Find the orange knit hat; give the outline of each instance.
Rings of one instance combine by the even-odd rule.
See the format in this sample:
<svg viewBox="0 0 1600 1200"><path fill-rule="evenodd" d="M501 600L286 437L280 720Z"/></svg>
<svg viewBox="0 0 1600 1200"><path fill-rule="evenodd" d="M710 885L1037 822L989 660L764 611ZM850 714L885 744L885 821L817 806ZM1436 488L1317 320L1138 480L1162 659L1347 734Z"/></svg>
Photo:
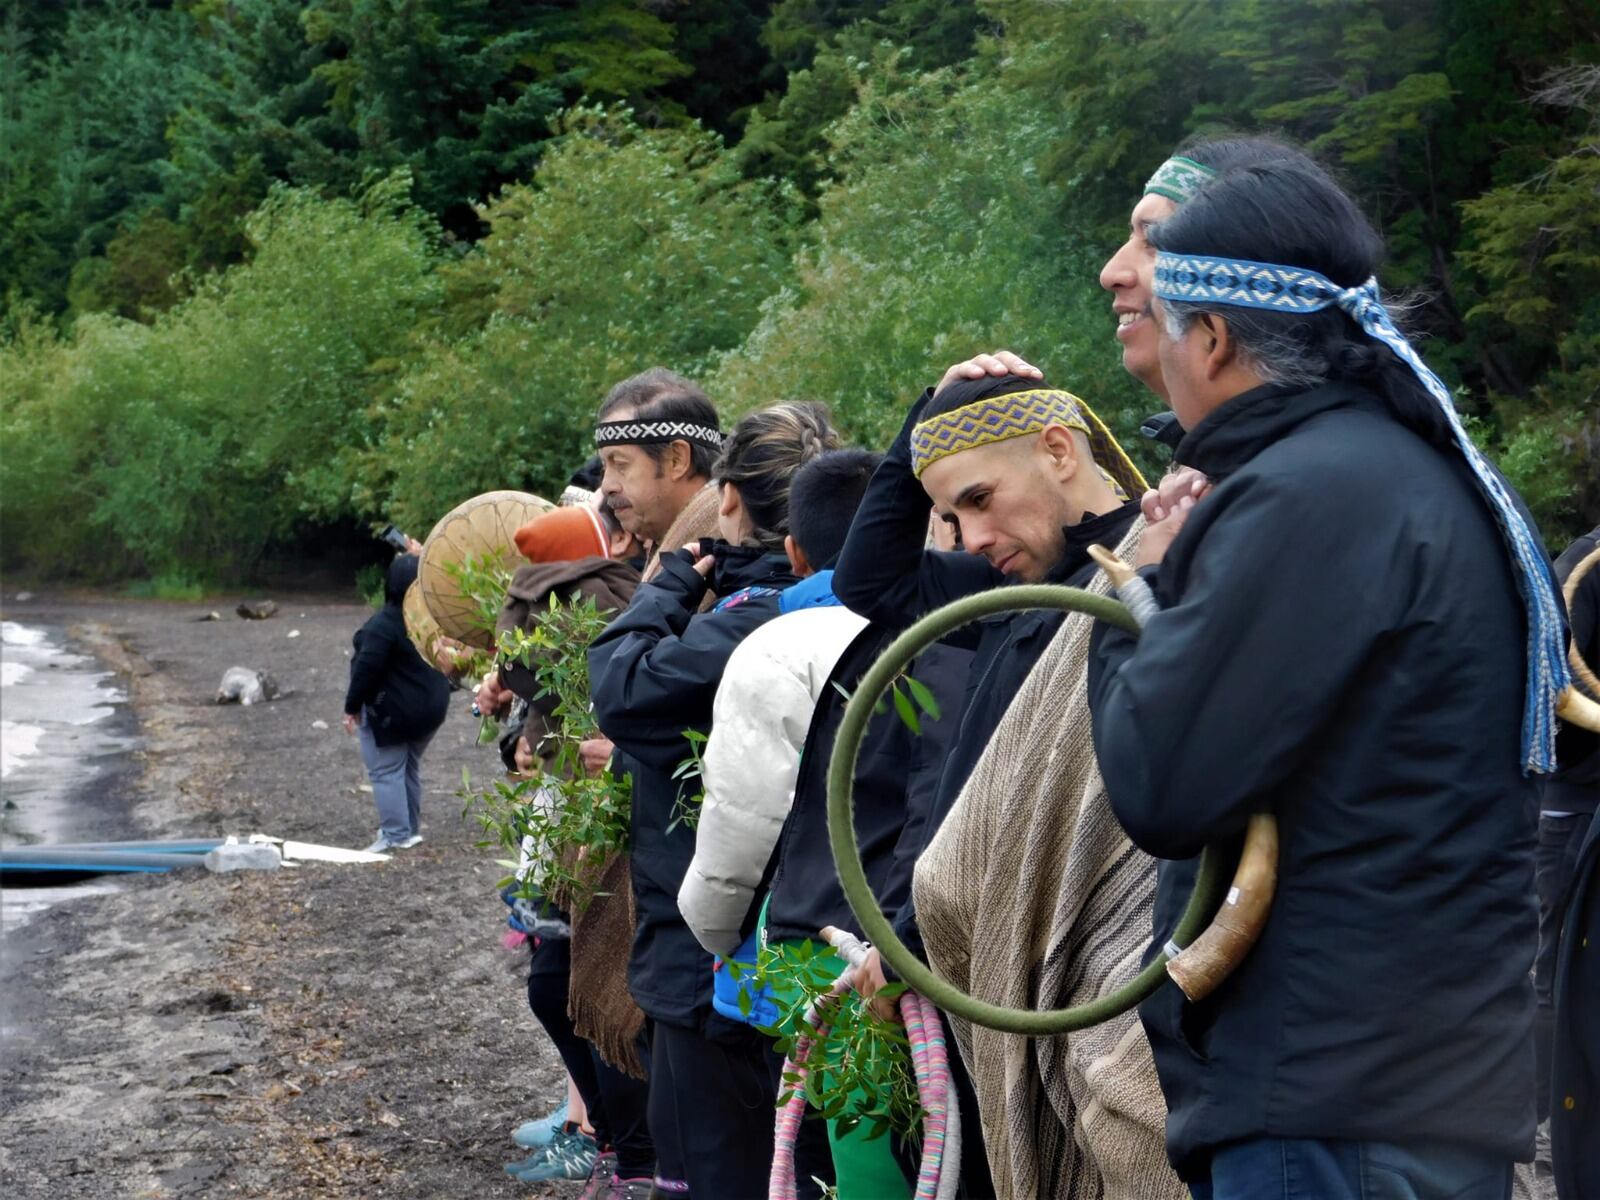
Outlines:
<svg viewBox="0 0 1600 1200"><path fill-rule="evenodd" d="M568 561L589 557L609 557L609 542L599 517L588 505L551 509L515 530L514 540L519 552L533 563Z"/></svg>

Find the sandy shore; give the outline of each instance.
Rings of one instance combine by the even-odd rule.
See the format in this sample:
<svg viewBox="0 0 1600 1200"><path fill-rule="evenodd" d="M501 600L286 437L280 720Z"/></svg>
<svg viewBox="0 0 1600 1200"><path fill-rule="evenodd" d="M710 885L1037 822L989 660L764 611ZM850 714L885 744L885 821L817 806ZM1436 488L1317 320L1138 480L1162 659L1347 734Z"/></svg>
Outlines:
<svg viewBox="0 0 1600 1200"><path fill-rule="evenodd" d="M476 727L463 696L425 759L424 845L385 864L215 876L204 872L135 879L110 895L90 895L56 906L0 940L0 1193L8 1197L190 1197L222 1195L396 1197L559 1196L575 1191L517 1186L499 1168L516 1154L508 1130L563 1094L558 1060L524 1003L525 954L503 951L504 909L493 886L501 875L454 793L465 765L480 775L496 768L492 750L474 747ZM253 833L357 847L371 840L376 818L357 751L338 726L351 634L368 612L360 605L278 595L280 614L262 623L239 620L223 598L196 605L48 595L3 609L6 618L64 626L120 673L143 748L90 800L120 832L143 837ZM217 706L211 701L223 670L235 664L269 669L293 694L263 707ZM195 623L210 608L224 613L222 622Z"/></svg>

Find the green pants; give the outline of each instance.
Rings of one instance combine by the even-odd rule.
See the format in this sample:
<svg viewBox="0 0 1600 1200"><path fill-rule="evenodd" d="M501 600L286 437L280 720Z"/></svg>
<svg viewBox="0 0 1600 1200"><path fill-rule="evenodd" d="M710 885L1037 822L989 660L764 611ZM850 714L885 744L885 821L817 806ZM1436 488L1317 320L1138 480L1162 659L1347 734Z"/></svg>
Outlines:
<svg viewBox="0 0 1600 1200"><path fill-rule="evenodd" d="M837 1122L829 1122L828 1138L836 1175L838 1200L907 1200L913 1193L893 1155L893 1135L886 1135L868 1140L872 1126L864 1124L841 1134ZM835 956L823 961L836 977L847 967L842 958ZM865 1100L864 1093L852 1093L851 1100ZM814 943L819 950L826 948L824 943Z"/></svg>

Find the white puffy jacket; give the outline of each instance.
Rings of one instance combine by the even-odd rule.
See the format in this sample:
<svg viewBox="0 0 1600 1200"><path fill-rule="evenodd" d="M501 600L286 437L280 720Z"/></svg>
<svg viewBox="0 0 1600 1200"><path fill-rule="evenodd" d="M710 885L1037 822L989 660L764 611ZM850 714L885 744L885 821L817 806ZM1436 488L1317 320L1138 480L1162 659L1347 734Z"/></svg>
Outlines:
<svg viewBox="0 0 1600 1200"><path fill-rule="evenodd" d="M714 702L711 732L703 753L703 805L698 822L695 853L678 895L679 908L698 941L711 953L726 956L739 947L741 929L792 804L800 757L815 707L839 658L868 622L843 606L806 608L773 619L747 636L729 659Z"/></svg>

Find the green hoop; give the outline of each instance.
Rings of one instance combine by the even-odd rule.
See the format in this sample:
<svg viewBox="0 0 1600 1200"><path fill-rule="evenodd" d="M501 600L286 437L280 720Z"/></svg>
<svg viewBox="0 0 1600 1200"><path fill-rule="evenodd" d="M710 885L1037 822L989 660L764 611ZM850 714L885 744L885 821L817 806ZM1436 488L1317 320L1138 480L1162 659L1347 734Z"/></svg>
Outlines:
<svg viewBox="0 0 1600 1200"><path fill-rule="evenodd" d="M863 735L875 707L896 678L929 646L969 622L1002 613L1040 609L1081 612L1136 635L1139 626L1125 605L1109 596L1057 585L1019 585L965 597L926 615L900 635L863 677L842 718L829 767L828 816L830 844L842 888L863 932L905 983L942 1010L987 1028L1029 1036L1050 1036L1088 1028L1123 1013L1149 996L1166 980L1167 952L1161 952L1127 984L1094 1001L1066 1009L1039 1010L1014 1008L977 1000L938 975L899 940L872 892L864 870L854 826L854 779ZM1215 914L1225 885L1219 847L1208 846L1202 854L1195 887L1171 941L1178 947L1187 947Z"/></svg>

